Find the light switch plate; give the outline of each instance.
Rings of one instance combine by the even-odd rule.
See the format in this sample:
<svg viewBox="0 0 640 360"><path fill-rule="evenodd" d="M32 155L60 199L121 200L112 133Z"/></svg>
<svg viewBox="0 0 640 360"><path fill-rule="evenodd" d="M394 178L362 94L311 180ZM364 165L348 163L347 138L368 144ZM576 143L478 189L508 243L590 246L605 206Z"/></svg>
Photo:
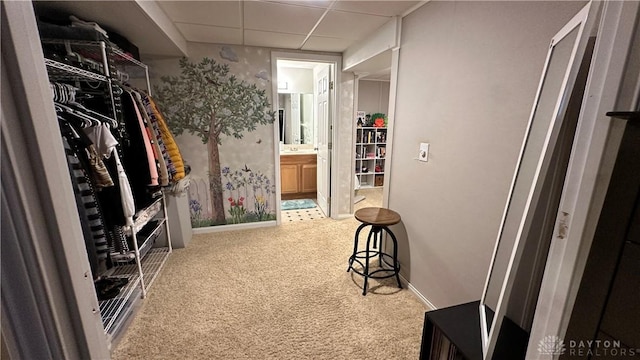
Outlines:
<svg viewBox="0 0 640 360"><path fill-rule="evenodd" d="M429 147L429 143L420 143L418 159L420 161L427 162L428 160Z"/></svg>

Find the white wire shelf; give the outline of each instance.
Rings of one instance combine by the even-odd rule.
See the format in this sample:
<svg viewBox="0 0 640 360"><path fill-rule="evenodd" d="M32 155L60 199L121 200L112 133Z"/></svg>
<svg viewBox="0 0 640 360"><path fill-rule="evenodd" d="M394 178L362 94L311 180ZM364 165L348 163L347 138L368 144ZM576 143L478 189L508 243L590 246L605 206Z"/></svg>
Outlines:
<svg viewBox="0 0 640 360"><path fill-rule="evenodd" d="M129 278L129 283L120 291L120 295L112 299L100 301L100 310L106 334L115 335L128 316L135 302L141 297L142 291L140 287L140 280L136 264L123 265L115 266L110 276L123 277ZM141 264L146 287L148 290L161 271L167 259L170 252L168 247L150 249Z"/></svg>
<svg viewBox="0 0 640 360"><path fill-rule="evenodd" d="M133 231L137 233L150 221L159 213L162 208L162 197L159 197L149 206L143 209L136 213L133 227ZM132 236L132 227L127 226L123 229L126 236Z"/></svg>
<svg viewBox="0 0 640 360"><path fill-rule="evenodd" d="M125 310L132 308L133 303L140 296L133 296L138 294L142 291L139 287L140 279L137 272L125 273L116 269L112 276L125 277L129 279L128 284L120 290L120 294L113 299L105 300L99 302L101 315L106 333L113 334L117 327L119 327L128 314Z"/></svg>
<svg viewBox="0 0 640 360"><path fill-rule="evenodd" d="M164 228L164 225L167 219L163 219L158 222L152 232L148 235L146 237L142 243L139 247L140 258L144 258L147 254L152 248L156 240Z"/></svg>
<svg viewBox="0 0 640 360"><path fill-rule="evenodd" d="M98 74L66 64L53 60L45 58L45 63L47 67L50 78L54 78L58 79L63 78L67 78L73 80L88 80L101 81L106 82L107 80L106 76Z"/></svg>
<svg viewBox="0 0 640 360"><path fill-rule="evenodd" d="M147 70L147 65L146 65L117 48L111 48L112 51L116 56L113 57L113 61L117 64L123 65L127 65L127 63L130 63L143 68Z"/></svg>
<svg viewBox="0 0 640 360"><path fill-rule="evenodd" d="M160 248L153 248L148 252L146 257L142 262L143 273L145 278L145 282L147 289L150 288L153 283L157 277L160 273L170 253L169 247L162 247Z"/></svg>
<svg viewBox="0 0 640 360"><path fill-rule="evenodd" d="M99 52L102 45L103 41L78 40L68 39L46 39L41 39L43 44L63 45L68 44L73 47L73 50L80 50L84 56L85 55L91 58L99 58L100 54ZM110 42L104 42L104 45L107 50L112 53L111 60L116 64L122 64L131 63L144 68L147 68L147 66L124 52L114 44Z"/></svg>
<svg viewBox="0 0 640 360"><path fill-rule="evenodd" d="M148 70L148 66L124 52L114 44L109 42L97 41L57 39L42 39L43 44L58 46L64 46L67 44L72 47L72 50L77 52L84 57L96 61L102 60L102 44L104 44L108 61L115 69L110 70L112 77L115 78L122 76L127 79L132 78L145 78Z"/></svg>
<svg viewBox="0 0 640 360"><path fill-rule="evenodd" d="M168 257L170 252L168 247L151 248L143 260L142 258L141 264L145 285L147 289L148 289L156 278ZM117 266L119 270L118 273L137 273L137 265L135 264L130 264Z"/></svg>
<svg viewBox="0 0 640 360"><path fill-rule="evenodd" d="M166 219L162 218L161 217L155 225L152 231L144 235L144 239L138 233L136 238L138 242L140 258L143 259L146 255L153 247L157 239L163 231L165 225ZM126 254L132 257L129 259L124 257L119 260L115 260L116 265L121 266L127 265L135 262L134 251L135 250L131 250Z"/></svg>

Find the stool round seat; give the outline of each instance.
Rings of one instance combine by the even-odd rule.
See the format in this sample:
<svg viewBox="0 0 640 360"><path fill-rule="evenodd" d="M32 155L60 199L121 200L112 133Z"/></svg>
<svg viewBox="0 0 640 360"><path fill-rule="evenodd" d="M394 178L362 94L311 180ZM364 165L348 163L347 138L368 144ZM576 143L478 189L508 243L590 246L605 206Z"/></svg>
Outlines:
<svg viewBox="0 0 640 360"><path fill-rule="evenodd" d="M353 253L349 258L349 263L347 272L351 271L364 277L364 282L362 295L366 295L367 291L368 281L370 278L377 279L382 279L390 277L395 277L399 288L402 288L399 276L400 264L397 258L398 248L397 240L395 236L388 226L395 225L401 221L400 215L394 211L389 209L373 207L359 209L354 215L357 220L361 222L355 233ZM364 228L369 226L371 227L368 234L365 249L363 250L358 247L360 233ZM392 248L388 252L383 249L383 233L386 233L390 237ZM371 268L370 261L376 257L378 258L378 268ZM358 263L359 268L353 266Z"/></svg>
<svg viewBox="0 0 640 360"><path fill-rule="evenodd" d="M383 226L388 226L393 225L399 223L401 219L400 215L396 212L392 210L383 208L372 207L368 207L357 210L354 215L357 220L363 223L372 225Z"/></svg>

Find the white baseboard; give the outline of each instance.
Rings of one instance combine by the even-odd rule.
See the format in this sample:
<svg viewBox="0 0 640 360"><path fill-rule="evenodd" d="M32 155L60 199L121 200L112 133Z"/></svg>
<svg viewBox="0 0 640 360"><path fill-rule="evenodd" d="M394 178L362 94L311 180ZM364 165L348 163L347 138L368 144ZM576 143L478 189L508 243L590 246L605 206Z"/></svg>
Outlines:
<svg viewBox="0 0 640 360"><path fill-rule="evenodd" d="M195 228L193 230L193 234L199 234L219 232L230 231L268 227L276 226L276 220L270 221L264 221L248 223L237 224L225 225L214 226Z"/></svg>
<svg viewBox="0 0 640 360"><path fill-rule="evenodd" d="M338 220L341 220L349 218L353 218L353 214L339 214L336 216L331 218Z"/></svg>
<svg viewBox="0 0 640 360"><path fill-rule="evenodd" d="M435 306L421 293L405 278L400 273L400 279L402 284L410 291L414 294L414 296L431 310L437 310L437 307Z"/></svg>

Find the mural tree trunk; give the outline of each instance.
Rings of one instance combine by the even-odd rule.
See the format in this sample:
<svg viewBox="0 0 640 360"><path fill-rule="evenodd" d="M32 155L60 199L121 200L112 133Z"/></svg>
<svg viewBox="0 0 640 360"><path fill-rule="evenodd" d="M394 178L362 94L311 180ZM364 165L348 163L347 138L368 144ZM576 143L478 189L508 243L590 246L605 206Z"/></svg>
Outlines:
<svg viewBox="0 0 640 360"><path fill-rule="evenodd" d="M225 223L224 199L223 198L220 160L217 136L214 131L210 131L207 144L209 161L209 173L210 193L212 214L213 224L221 224ZM215 129L215 114L212 113L210 129Z"/></svg>
<svg viewBox="0 0 640 360"><path fill-rule="evenodd" d="M275 118L275 112L271 111L266 93L253 84L238 80L234 75L229 75L229 68L227 64L219 64L213 59L205 58L199 63L192 63L183 57L179 63L181 76L161 77L163 84L155 88L156 97L171 130L178 136L186 131L193 135L197 135L207 147L209 158L209 185L212 214L212 225L225 224L225 218L220 153L222 135L229 136L239 139L247 132L254 131L258 125L272 124Z"/></svg>

